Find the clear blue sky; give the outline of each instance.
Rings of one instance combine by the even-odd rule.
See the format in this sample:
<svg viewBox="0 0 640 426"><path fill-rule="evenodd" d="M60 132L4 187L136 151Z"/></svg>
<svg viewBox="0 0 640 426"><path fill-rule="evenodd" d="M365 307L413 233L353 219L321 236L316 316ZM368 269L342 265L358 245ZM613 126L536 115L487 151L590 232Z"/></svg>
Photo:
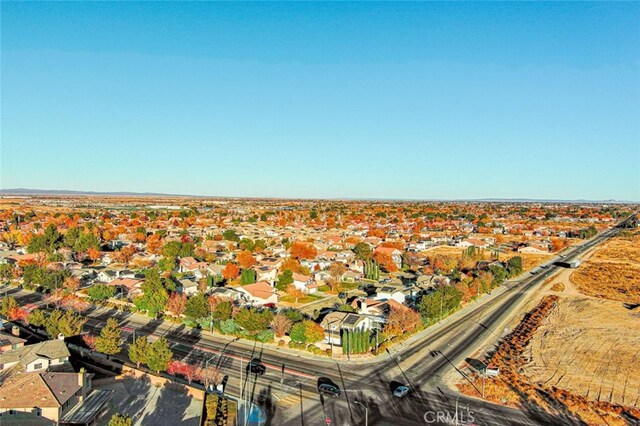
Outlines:
<svg viewBox="0 0 640 426"><path fill-rule="evenodd" d="M432 198L522 197L640 200L640 3L167 3L99 2L75 3L2 2L1 188L143 191L230 196Z"/></svg>

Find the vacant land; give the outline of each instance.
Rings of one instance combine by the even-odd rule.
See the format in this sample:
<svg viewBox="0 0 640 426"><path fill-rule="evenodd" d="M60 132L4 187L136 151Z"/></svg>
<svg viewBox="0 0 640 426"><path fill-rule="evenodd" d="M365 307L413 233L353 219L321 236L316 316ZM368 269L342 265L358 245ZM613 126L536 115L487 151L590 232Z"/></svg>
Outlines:
<svg viewBox="0 0 640 426"><path fill-rule="evenodd" d="M525 270L530 270L542 264L553 257L553 254L517 253L519 252L499 252L499 261L506 261L515 256L520 256L523 260L523 266ZM434 256L438 255L453 259L460 259L464 250L464 248L447 246L436 246L438 247L431 248L424 252L428 256ZM492 256L492 251L488 249L484 249L484 259L489 260Z"/></svg>
<svg viewBox="0 0 640 426"><path fill-rule="evenodd" d="M526 357L530 361L525 364L524 372L533 382L545 384L561 388L597 401L603 401L636 407L640 407L640 334L633 330L640 330L640 309L629 309L619 303L585 297L566 297L558 300L555 307L540 327L525 351Z"/></svg>
<svg viewBox="0 0 640 426"><path fill-rule="evenodd" d="M582 339L577 348L571 340L578 338L583 332L578 325L564 334L555 330L566 330L563 321L568 319L560 313L576 314L562 306L568 302L557 296L552 295L544 297L537 306L527 313L515 329L499 343L498 348L482 362L500 367L500 376L486 379L484 386L481 376L477 372L480 362L471 359L467 362L473 367L468 380L458 384L459 390L470 395L478 396L483 388L487 400L530 410L540 407L559 416L570 416L590 425L627 425L625 418L640 420L638 385L637 379L628 377L637 372L624 369L635 362L633 341L626 346L616 343L602 344L602 349L596 348L594 352L600 354L599 359L591 359L592 346L582 347L587 341L596 345L603 343L589 338ZM619 368L616 362L617 355L626 361ZM589 307L577 303L573 309L584 309ZM575 371L572 377L564 378L568 370ZM596 303L614 303L587 299ZM614 401L625 399L625 405ZM548 351L555 344L562 346ZM611 380L606 379L605 374L611 374ZM612 333L610 328L602 333ZM572 386L579 390L572 393ZM562 338L569 341L558 343ZM581 392L582 387L589 393Z"/></svg>
<svg viewBox="0 0 640 426"><path fill-rule="evenodd" d="M597 250L582 267L575 271L571 278L572 282L580 292L586 295L601 298L635 304L640 303L640 234L632 236L614 238Z"/></svg>

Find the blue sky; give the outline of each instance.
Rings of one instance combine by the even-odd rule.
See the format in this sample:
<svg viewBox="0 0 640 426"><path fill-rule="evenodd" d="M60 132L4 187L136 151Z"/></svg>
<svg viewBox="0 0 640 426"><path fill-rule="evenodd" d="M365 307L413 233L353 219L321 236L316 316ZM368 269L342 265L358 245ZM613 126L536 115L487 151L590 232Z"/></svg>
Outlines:
<svg viewBox="0 0 640 426"><path fill-rule="evenodd" d="M137 191L232 196L448 199L494 197L640 200L640 3L143 3L123 2L53 3L1 2L1 187L114 191Z"/></svg>

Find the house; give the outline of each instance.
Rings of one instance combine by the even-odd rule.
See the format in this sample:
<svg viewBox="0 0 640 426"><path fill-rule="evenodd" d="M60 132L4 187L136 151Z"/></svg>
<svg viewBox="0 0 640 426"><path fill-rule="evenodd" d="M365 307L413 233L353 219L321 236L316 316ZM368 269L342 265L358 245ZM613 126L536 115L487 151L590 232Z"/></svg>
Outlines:
<svg viewBox="0 0 640 426"><path fill-rule="evenodd" d="M542 244L536 243L529 243L531 244L519 246L516 252L521 253L527 253L544 254L548 254L549 252L548 247Z"/></svg>
<svg viewBox="0 0 640 426"><path fill-rule="evenodd" d="M188 279L180 279L179 281L181 289L181 293L186 295L189 296L197 294L199 290L199 286L198 283L192 280Z"/></svg>
<svg viewBox="0 0 640 426"><path fill-rule="evenodd" d="M345 330L349 331L362 330L371 330L374 322L370 316L347 312L334 311L327 314L322 320L321 324L324 330L325 337L323 342L329 344L341 346L342 344L342 335Z"/></svg>
<svg viewBox="0 0 640 426"><path fill-rule="evenodd" d="M110 283L118 278L118 275L116 271L111 269L103 269L97 274L97 278L99 282L106 283Z"/></svg>
<svg viewBox="0 0 640 426"><path fill-rule="evenodd" d="M473 246L479 248L488 248L491 244L481 239L469 238L463 240L456 244L457 247L467 248Z"/></svg>
<svg viewBox="0 0 640 426"><path fill-rule="evenodd" d="M264 281L268 282L272 285L277 280L277 276L278 270L275 268L273 268L265 265L255 266L254 268L256 272L256 281Z"/></svg>
<svg viewBox="0 0 640 426"><path fill-rule="evenodd" d="M23 346L0 353L0 371L6 370L19 364L26 373L31 372L45 370L52 368L63 368L67 366L70 355L64 340L51 340L31 345Z"/></svg>
<svg viewBox="0 0 640 426"><path fill-rule="evenodd" d="M374 297L375 300L394 300L401 304L405 302L406 297L405 293L401 290L395 287L389 286L385 286L379 289L378 289Z"/></svg>
<svg viewBox="0 0 640 426"><path fill-rule="evenodd" d="M390 256L392 260L399 269L402 265L402 252L396 248L392 247L386 247L378 246L374 251L374 255L377 253L382 253Z"/></svg>
<svg viewBox="0 0 640 426"><path fill-rule="evenodd" d="M314 293L317 291L317 287L310 287L314 282L312 277L303 274L297 273L293 273L293 284L297 289L302 291L306 293Z"/></svg>
<svg viewBox="0 0 640 426"><path fill-rule="evenodd" d="M370 298L358 298L353 300L351 306L356 309L359 314L372 316L375 320L377 316L377 322L385 322L388 315L392 307L400 309L410 309L409 307L393 299L385 300L378 300Z"/></svg>
<svg viewBox="0 0 640 426"><path fill-rule="evenodd" d="M122 291L122 293L126 295L131 298L142 293L141 287L144 280L132 278L118 278L108 283L109 286L114 286Z"/></svg>
<svg viewBox="0 0 640 426"><path fill-rule="evenodd" d="M341 276L341 281L350 283L354 283L362 278L362 274L358 272L352 270L348 270Z"/></svg>
<svg viewBox="0 0 640 426"><path fill-rule="evenodd" d="M209 266L207 262L200 262L191 257L180 258L179 262L178 271L181 273L192 272L197 271L201 269L205 269Z"/></svg>
<svg viewBox="0 0 640 426"><path fill-rule="evenodd" d="M20 337L20 331L19 327L10 322L4 323L0 320L0 352L4 352L22 347L27 340Z"/></svg>
<svg viewBox="0 0 640 426"><path fill-rule="evenodd" d="M11 419L11 424L43 424L42 419L48 419L54 424L59 424L62 418L86 398L91 388L91 375L82 370L78 373L68 372L39 372L15 373L5 380L0 387L0 414ZM113 391L108 391L109 396ZM106 398L103 404L107 402Z"/></svg>
<svg viewBox="0 0 640 426"><path fill-rule="evenodd" d="M249 299L245 293L238 290L238 289L230 287L218 287L214 288L210 291L210 295L237 302L244 303L248 303Z"/></svg>
<svg viewBox="0 0 640 426"><path fill-rule="evenodd" d="M278 301L278 296L276 293L274 288L268 283L264 281L254 283L239 287L238 290L246 295L249 304L259 306L267 304L276 304Z"/></svg>

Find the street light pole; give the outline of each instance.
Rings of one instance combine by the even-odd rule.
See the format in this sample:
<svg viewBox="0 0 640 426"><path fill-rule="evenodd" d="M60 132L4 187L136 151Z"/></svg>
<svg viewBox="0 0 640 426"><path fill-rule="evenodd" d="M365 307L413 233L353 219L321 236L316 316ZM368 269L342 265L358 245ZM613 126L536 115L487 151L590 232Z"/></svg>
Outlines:
<svg viewBox="0 0 640 426"><path fill-rule="evenodd" d="M368 409L365 405L358 401L354 400L354 403L359 405L363 407L365 411L365 426L368 426Z"/></svg>

